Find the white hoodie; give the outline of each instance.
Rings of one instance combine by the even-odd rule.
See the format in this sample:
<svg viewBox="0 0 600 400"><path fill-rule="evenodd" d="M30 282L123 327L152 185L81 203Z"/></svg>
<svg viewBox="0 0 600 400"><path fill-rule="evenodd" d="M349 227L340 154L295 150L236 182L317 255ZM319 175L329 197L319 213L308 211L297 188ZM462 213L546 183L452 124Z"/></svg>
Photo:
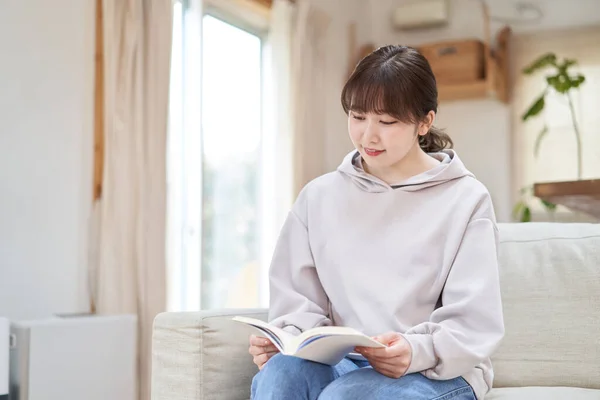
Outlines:
<svg viewBox="0 0 600 400"><path fill-rule="evenodd" d="M372 336L391 331L402 333L412 346L412 362L406 374L420 372L431 379L445 380L461 376L472 386L479 400L492 388L493 374L490 358L504 335L497 257L498 234L491 199L487 190L465 167L453 150L430 154L442 162L433 169L392 186L365 172L358 151L349 153L337 170L313 180L300 193L283 227L275 250L270 272L270 320L272 324L295 333L318 326L329 325L349 326Z"/></svg>

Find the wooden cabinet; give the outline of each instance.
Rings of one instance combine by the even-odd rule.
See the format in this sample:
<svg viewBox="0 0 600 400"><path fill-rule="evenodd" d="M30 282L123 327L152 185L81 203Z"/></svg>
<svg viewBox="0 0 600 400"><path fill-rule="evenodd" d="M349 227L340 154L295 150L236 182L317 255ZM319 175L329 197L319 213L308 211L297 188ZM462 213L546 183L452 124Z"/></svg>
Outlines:
<svg viewBox="0 0 600 400"><path fill-rule="evenodd" d="M437 80L439 102L445 102L458 100L494 98L504 103L510 102L508 56L509 42L512 35L510 27L506 26L499 30L493 41L491 37L490 22L487 4L482 1L482 8L484 27L484 40L465 39L451 42L445 41L418 46L418 48L430 63Z"/></svg>
<svg viewBox="0 0 600 400"><path fill-rule="evenodd" d="M438 85L468 83L472 83L480 81L485 78L485 64L484 43L478 40L463 40L461 41L443 42L426 45L417 48L429 62L437 81Z"/></svg>

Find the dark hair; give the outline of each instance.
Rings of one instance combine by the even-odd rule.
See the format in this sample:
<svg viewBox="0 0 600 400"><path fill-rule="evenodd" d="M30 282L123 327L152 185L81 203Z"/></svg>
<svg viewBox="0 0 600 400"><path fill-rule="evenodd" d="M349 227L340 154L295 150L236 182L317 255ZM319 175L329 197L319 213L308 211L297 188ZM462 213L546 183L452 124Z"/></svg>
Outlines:
<svg viewBox="0 0 600 400"><path fill-rule="evenodd" d="M437 99L438 95L435 77L426 58L415 49L410 47L397 45L389 45L378 49L361 60L344 86L341 96L341 100L344 111L348 114L350 110L364 113L371 112L388 114L405 123L414 123L421 122L430 111L437 112ZM451 138L441 130L432 126L426 135L419 136L419 145L426 152L430 153L437 152L453 146Z"/></svg>

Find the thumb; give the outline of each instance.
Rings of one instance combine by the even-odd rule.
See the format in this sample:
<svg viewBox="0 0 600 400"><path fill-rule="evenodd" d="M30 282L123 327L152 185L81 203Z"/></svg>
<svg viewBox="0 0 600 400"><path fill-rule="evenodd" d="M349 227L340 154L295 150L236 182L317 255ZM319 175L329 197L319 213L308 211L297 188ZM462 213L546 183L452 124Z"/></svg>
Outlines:
<svg viewBox="0 0 600 400"><path fill-rule="evenodd" d="M385 345L389 345L390 343L398 339L399 334L395 332L388 332L383 334L373 337L373 339Z"/></svg>

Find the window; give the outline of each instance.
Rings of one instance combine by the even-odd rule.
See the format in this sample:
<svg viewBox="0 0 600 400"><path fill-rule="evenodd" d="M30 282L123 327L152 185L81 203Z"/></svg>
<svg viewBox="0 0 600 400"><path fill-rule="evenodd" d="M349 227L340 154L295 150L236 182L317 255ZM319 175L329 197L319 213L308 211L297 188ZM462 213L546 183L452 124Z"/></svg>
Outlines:
<svg viewBox="0 0 600 400"><path fill-rule="evenodd" d="M263 118L266 112L264 97L265 78L262 26L253 27L252 23L231 15L231 5L227 10L211 7L201 10L199 1L175 2L174 11L168 166L168 232L167 237L169 310L187 310L266 306L265 287L267 263L264 259L265 243L272 239L272 233L265 230L265 196L264 185L265 168L271 161L265 160ZM217 5L229 3L220 1Z"/></svg>
<svg viewBox="0 0 600 400"><path fill-rule="evenodd" d="M257 36L207 14L203 17L202 98L203 189L202 194L203 211L201 304L203 308L239 307L247 305L258 306L258 288L260 239L259 222L259 194L261 123L261 39Z"/></svg>
<svg viewBox="0 0 600 400"><path fill-rule="evenodd" d="M545 52L554 52L560 58L567 57L577 60L578 64L574 70L586 76L586 81L578 91L573 94L574 106L582 136L583 154L583 179L595 178L600 168L600 136L596 133L600 116L597 111L598 95L600 91L600 53L591 50L597 48L597 43L600 38L600 30L596 27L583 28L521 36L514 44L514 57L516 69L513 111L513 144L517 186L515 192L521 187L537 182L549 181L572 180L577 179L576 144L568 105L563 96L553 94L547 98L546 106L540 118L523 123L520 119L522 114L532 102L545 88L544 72L531 76L524 76L520 69ZM534 156L535 139L544 125L548 125L549 131L540 148L538 158ZM538 202L532 202L533 211L540 213L538 220L547 217ZM560 207L560 213L569 213L566 209Z"/></svg>

